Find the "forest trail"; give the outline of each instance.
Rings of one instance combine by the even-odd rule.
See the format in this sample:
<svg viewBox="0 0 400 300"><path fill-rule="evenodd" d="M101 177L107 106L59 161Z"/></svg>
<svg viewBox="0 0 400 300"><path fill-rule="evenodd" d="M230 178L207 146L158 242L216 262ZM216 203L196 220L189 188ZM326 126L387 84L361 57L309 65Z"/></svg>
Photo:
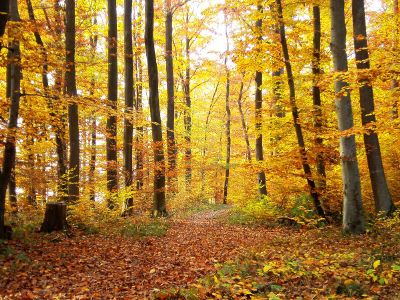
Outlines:
<svg viewBox="0 0 400 300"><path fill-rule="evenodd" d="M15 251L4 263L0 271L0 277L7 280L0 280L0 298L9 299L45 299L49 298L70 299L73 295L79 299L103 299L115 297L119 299L146 299L157 291L176 286L186 286L205 274L214 270L216 263L236 258L243 252L266 243L278 233L271 229L231 226L218 222L218 218L229 210L196 213L193 217L182 220L171 220L167 234L162 237L149 237L138 239L122 237L107 237L100 235L89 235L77 234L71 238L64 237L55 241L38 234L30 243L12 241L7 245Z"/></svg>

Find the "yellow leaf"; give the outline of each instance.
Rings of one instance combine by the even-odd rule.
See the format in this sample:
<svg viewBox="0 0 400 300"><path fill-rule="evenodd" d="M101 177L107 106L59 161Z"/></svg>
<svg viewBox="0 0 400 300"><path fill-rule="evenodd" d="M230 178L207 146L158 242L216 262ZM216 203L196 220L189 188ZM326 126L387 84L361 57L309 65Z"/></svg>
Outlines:
<svg viewBox="0 0 400 300"><path fill-rule="evenodd" d="M151 269L149 273L152 274L156 272L156 269L152 268L154 269Z"/></svg>
<svg viewBox="0 0 400 300"><path fill-rule="evenodd" d="M378 266L379 268L379 266L381 263L381 261L380 260L376 260L375 262L374 260L373 267L375 270Z"/></svg>

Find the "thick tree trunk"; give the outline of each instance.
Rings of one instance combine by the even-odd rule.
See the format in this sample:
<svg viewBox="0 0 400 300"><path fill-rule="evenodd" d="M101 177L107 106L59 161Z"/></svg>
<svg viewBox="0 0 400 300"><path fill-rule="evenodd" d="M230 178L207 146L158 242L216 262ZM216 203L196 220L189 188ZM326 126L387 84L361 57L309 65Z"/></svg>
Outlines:
<svg viewBox="0 0 400 300"><path fill-rule="evenodd" d="M363 213L363 209L359 171L356 150L355 136L346 134L344 132L353 128L353 118L350 94L346 90L349 84L340 77L336 76L335 84L336 100L335 98L339 129L343 133L340 139L340 149L344 198L343 203L343 231L351 233L357 234L365 232L365 222ZM332 36L331 47L333 58L334 70L340 75L348 71L348 66L346 48L346 30L344 6L344 0L330 0L331 18L331 34Z"/></svg>
<svg viewBox="0 0 400 300"><path fill-rule="evenodd" d="M320 66L321 56L321 28L320 7L315 5L313 8L313 59L312 63L313 83L312 91L313 93L314 121L314 127L316 131L315 144L317 151L316 158L316 162L318 178L316 182L320 194L324 193L326 186L326 176L324 159L324 155L322 150L323 146L323 140L321 137L321 130L323 125L321 103L321 91L319 85L320 76L321 72Z"/></svg>
<svg viewBox="0 0 400 300"><path fill-rule="evenodd" d="M246 158L250 163L251 159L251 149L248 132L248 128L246 123L244 114L242 106L243 93L244 87L244 78L241 79L239 94L237 102L240 115L243 134L246 145Z"/></svg>
<svg viewBox="0 0 400 300"><path fill-rule="evenodd" d="M9 45L10 56L8 77L10 75L10 85L9 89L10 93L10 102L9 117L7 129L7 133L4 151L3 162L2 169L0 173L0 239L5 239L7 234L4 222L6 193L12 173L13 167L15 166L16 148L16 134L19 111L20 93L21 70L20 61L20 50L19 41L15 40ZM18 9L18 4L17 0L11 0L10 5L10 21L19 22L20 20ZM10 28L9 35L11 37L15 35L15 31L19 28L12 27L14 28Z"/></svg>
<svg viewBox="0 0 400 300"><path fill-rule="evenodd" d="M124 15L124 40L125 74L125 108L124 131L124 149L123 153L124 159L124 168L125 186L128 190L132 186L133 172L133 104L135 95L134 94L134 80L133 76L134 71L133 64L132 25L132 0L124 0L124 6L125 10ZM131 214L133 207L133 198L130 192L125 200L125 209L127 214Z"/></svg>
<svg viewBox="0 0 400 300"><path fill-rule="evenodd" d="M70 201L75 203L79 198L79 175L80 167L79 126L78 105L76 101L77 92L76 85L75 56L75 0L66 0L66 15L65 19L66 23L65 38L66 61L65 82L65 87L66 95L69 99L68 111L69 125L69 185L68 192Z"/></svg>
<svg viewBox="0 0 400 300"><path fill-rule="evenodd" d="M296 102L296 96L295 91L294 78L291 65L287 43L285 30L285 26L283 20L283 14L281 0L276 0L278 15L280 32L280 36L283 55L284 57L290 95L290 102L295 130L304 173L310 190L310 194L314 202L315 209L319 216L325 217L325 215L320 202L318 193L316 189L315 183L312 177L311 169L309 164L307 160L307 156L302 128L300 123L298 110Z"/></svg>
<svg viewBox="0 0 400 300"><path fill-rule="evenodd" d="M381 213L386 216L390 214L394 209L394 205L388 187L384 171L381 154L379 141L377 133L374 131L373 126L376 122L374 111L374 102L373 89L368 75L364 75L360 72L358 76L360 99L362 125L369 129L364 135L364 142L368 164L371 183L375 201L375 208L377 213ZM354 40L354 45L356 60L356 65L358 70L370 70L370 65L367 39L364 0L353 0L352 5Z"/></svg>
<svg viewBox="0 0 400 300"><path fill-rule="evenodd" d="M148 68L149 88L149 103L152 126L152 135L154 151L154 214L157 216L163 216L167 215L165 199L165 166L162 133L162 128L159 103L158 80L158 71L154 43L154 0L146 0L145 5L145 15L146 19L145 24L145 42Z"/></svg>
<svg viewBox="0 0 400 300"><path fill-rule="evenodd" d="M256 157L256 161L260 163L264 162L263 155L263 144L262 125L263 121L262 106L262 80L263 80L261 71L256 71L255 78L256 89L255 96L255 118L256 140L255 151ZM258 173L258 184L259 194L263 197L267 196L266 182L266 178L264 170L260 170ZM257 19L256 24L257 34L259 34L258 43L262 43L262 35L261 37L262 29L262 19ZM259 3L256 9L262 14L263 8Z"/></svg>
<svg viewBox="0 0 400 300"><path fill-rule="evenodd" d="M109 193L113 193L117 191L118 187L117 160L117 115L118 81L117 48L117 21L116 0L108 0L108 25L109 23L108 32L108 96L109 114L107 118L107 123L106 128L107 132L106 145L107 169L107 189ZM114 208L114 204L111 199L111 195L109 195L108 204L109 208Z"/></svg>
<svg viewBox="0 0 400 300"><path fill-rule="evenodd" d="M167 138L168 160L168 184L169 188L172 192L176 192L176 188L177 173L176 166L177 152L177 148L175 138L175 125L174 127L175 119L175 105L174 82L173 57L172 47L173 41L173 14L171 4L171 0L166 0L166 19L165 23L166 29L166 42L165 51L166 65L167 87L167 95L168 99L167 108Z"/></svg>
<svg viewBox="0 0 400 300"><path fill-rule="evenodd" d="M60 231L65 230L67 229L66 212L66 204L63 202L49 202L46 204L46 208L44 220L39 231L49 233L55 231Z"/></svg>
<svg viewBox="0 0 400 300"><path fill-rule="evenodd" d="M225 172L225 176L223 194L223 204L227 204L228 193L229 183L230 170L231 148L231 121L230 98L230 71L227 64L229 52L229 39L228 30L227 17L225 13L225 34L227 46L225 57L225 63L224 61L226 76L226 92L225 96L226 116L226 153Z"/></svg>

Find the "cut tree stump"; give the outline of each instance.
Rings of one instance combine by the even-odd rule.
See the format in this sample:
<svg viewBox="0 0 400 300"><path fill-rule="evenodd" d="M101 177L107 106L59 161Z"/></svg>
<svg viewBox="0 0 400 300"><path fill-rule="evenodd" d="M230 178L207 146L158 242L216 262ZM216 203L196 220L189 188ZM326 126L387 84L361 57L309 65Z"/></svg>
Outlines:
<svg viewBox="0 0 400 300"><path fill-rule="evenodd" d="M66 214L66 204L63 202L50 202L46 204L46 208L44 220L41 226L40 231L49 233L53 231L58 231L65 230L67 229Z"/></svg>

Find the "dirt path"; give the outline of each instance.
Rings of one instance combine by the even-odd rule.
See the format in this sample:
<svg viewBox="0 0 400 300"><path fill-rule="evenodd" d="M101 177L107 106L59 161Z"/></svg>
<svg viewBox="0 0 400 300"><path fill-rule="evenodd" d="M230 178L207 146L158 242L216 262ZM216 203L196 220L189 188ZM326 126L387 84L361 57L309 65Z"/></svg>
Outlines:
<svg viewBox="0 0 400 300"><path fill-rule="evenodd" d="M274 231L268 230L222 225L214 220L224 212L212 212L196 215L188 220L171 221L171 226L166 236L146 238L138 240L120 237L109 238L99 235L78 235L72 238L64 238L56 243L45 240L39 236L29 245L13 241L8 245L15 249L15 253L0 266L0 299L68 299L111 299L146 299L156 291L175 286L183 286L212 271L215 264L236 257L244 250L267 242L274 235Z"/></svg>

